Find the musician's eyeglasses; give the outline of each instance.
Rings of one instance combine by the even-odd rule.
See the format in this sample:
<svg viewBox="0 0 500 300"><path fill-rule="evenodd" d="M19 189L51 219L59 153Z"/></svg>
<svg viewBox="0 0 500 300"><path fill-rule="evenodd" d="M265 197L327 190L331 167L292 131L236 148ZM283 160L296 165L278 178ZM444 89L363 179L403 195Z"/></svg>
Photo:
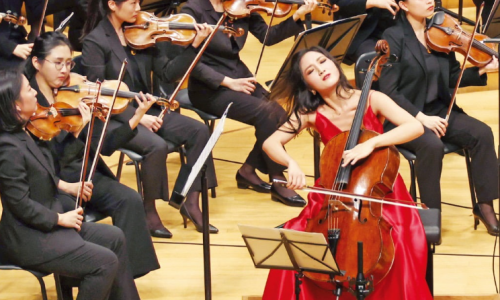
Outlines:
<svg viewBox="0 0 500 300"><path fill-rule="evenodd" d="M75 66L75 62L71 60L70 61L62 62L64 61L55 62L45 59L44 60L53 64L58 71L62 70L63 66L66 66L67 70L72 70Z"/></svg>

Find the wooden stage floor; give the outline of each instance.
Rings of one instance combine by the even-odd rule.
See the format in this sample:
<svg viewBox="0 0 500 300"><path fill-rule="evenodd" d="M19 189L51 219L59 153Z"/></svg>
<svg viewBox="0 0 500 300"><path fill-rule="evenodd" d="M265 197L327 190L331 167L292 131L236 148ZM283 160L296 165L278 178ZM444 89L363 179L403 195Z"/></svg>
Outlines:
<svg viewBox="0 0 500 300"><path fill-rule="evenodd" d="M271 201L270 195L237 189L234 177L239 166L245 159L255 140L253 127L229 120L226 124L225 130L213 152L219 184L216 199L210 199L210 222L220 229L219 234L211 235L212 287L214 300L234 300L253 295L258 296L262 295L268 271L255 269L238 230L238 224L272 227L276 226L299 214L301 209L290 207ZM443 243L436 249L434 270L436 295L447 295L476 296L484 296L496 294L492 271L492 257L495 238L489 235L481 224L476 232L473 228L473 220L464 158L455 154L445 156L442 178L443 201L454 205L443 204ZM192 223L184 230L180 214L165 202L158 200L158 209L163 222L173 233L173 239L154 239L154 243L162 268L136 280L142 300L171 299L204 299L202 244L202 235L195 231ZM498 97L496 76L492 76L496 80L490 80L488 88L483 88L459 94L458 103L466 112L490 125L495 135L495 144L498 145ZM0 300L30 300L41 299L38 285L34 277L27 273L19 271L0 271ZM264 82L273 78L293 43L289 40L266 49L258 80ZM312 138L306 132L288 144L287 149L307 174L313 175ZM261 45L251 36L241 56L253 71ZM167 161L171 188L180 165L178 154L171 154ZM136 189L133 166L124 167L122 182ZM50 299L56 299L54 280L50 276L45 279ZM400 173L409 184L409 167L402 157ZM115 171L118 158L116 154L106 160ZM352 79L353 67L347 67L346 72ZM195 117L192 112L182 111L188 115ZM498 271L498 257L494 269ZM309 178L308 184L313 184L313 179Z"/></svg>

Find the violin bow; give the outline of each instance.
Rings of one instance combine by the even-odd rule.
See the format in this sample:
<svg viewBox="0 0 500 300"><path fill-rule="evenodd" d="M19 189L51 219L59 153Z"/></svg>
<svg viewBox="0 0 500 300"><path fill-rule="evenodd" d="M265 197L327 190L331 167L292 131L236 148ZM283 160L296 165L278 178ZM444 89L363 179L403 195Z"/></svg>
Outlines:
<svg viewBox="0 0 500 300"><path fill-rule="evenodd" d="M335 196L344 197L356 200L362 200L366 201L397 206L409 208L413 209L417 209L424 210L429 208L423 203L414 202L410 201L395 199L391 199L391 201L387 201L385 198L372 197L361 195L345 192L332 190L324 188L306 186L300 190L321 194ZM277 179L273 179L273 182L285 185L289 182Z"/></svg>
<svg viewBox="0 0 500 300"><path fill-rule="evenodd" d="M73 17L74 13L73 11L69 16L62 21L57 29L56 29L53 31L59 32L63 32L67 26L71 18Z"/></svg>
<svg viewBox="0 0 500 300"><path fill-rule="evenodd" d="M195 58L182 78L179 82L176 88L170 97L169 101L172 101L177 95L188 76L192 71L200 59L203 53L215 35L221 25L227 17L227 13L225 11L215 26L212 32L207 38L203 44ZM165 115L169 110L169 106L165 106L162 110L158 117L163 119Z"/></svg>
<svg viewBox="0 0 500 300"><path fill-rule="evenodd" d="M255 79L257 76L257 75L260 65L263 55L264 50L267 40L269 31L272 25L275 14L277 8L279 3L278 0L277 0L273 3L275 3L269 24L263 41L261 50L254 75Z"/></svg>
<svg viewBox="0 0 500 300"><path fill-rule="evenodd" d="M464 73L466 64L474 41L475 40L475 36L478 28L480 17L478 17L473 31L471 36L471 40L462 66L461 69L453 94L449 105L445 119L448 122L453 106L454 105L456 101L456 97L460 83ZM478 14L478 16L481 16L481 14L484 8L484 2L483 2L480 7Z"/></svg>
<svg viewBox="0 0 500 300"><path fill-rule="evenodd" d="M94 176L102 147L103 141L106 134L107 128L110 120L112 109L113 108L122 82L125 74L126 67L128 63L127 59L125 59L122 64L118 79L118 84L113 94L111 104L108 110L101 134L99 140L92 165L89 173L89 177L88 181L92 181L93 176Z"/></svg>
<svg viewBox="0 0 500 300"><path fill-rule="evenodd" d="M84 156L80 176L80 180L81 186L78 191L75 205L75 209L82 206L82 197L85 184L88 165L88 160L90 152L91 138L95 121L94 115L95 105L98 102L98 98L100 94L101 86L101 82L97 81L98 89L96 96L92 102L90 106L91 120L88 129L85 146L84 152Z"/></svg>
<svg viewBox="0 0 500 300"><path fill-rule="evenodd" d="M45 0L42 12L39 23L37 29L38 30L36 36L37 38L40 35L41 31L43 25L46 12L46 11L48 4L48 0Z"/></svg>

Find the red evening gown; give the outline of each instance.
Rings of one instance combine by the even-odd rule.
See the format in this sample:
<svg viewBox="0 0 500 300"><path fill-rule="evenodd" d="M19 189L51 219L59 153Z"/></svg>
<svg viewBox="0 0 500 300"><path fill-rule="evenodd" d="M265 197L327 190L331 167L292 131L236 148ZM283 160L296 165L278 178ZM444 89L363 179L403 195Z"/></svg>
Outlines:
<svg viewBox="0 0 500 300"><path fill-rule="evenodd" d="M395 256L393 266L385 278L374 287L374 291L368 296L366 300L424 300L432 298L425 279L427 256L426 238L423 226L417 210L390 205L384 205L383 212L383 217L393 226L392 233L395 249ZM294 290L295 271L271 270L267 282L262 300L295 300ZM297 218L292 219L285 224L285 228L302 231L306 228L307 221L318 213L324 201L324 195L309 192L308 199L308 204ZM308 278L303 278L300 299L305 300L320 300L337 299L331 291L321 288ZM316 112L316 128L325 144L333 137L341 132L338 128L325 117ZM393 193L388 194L387 198L406 200L412 200L400 175L398 175L393 188ZM365 128L380 133L384 132L382 125L369 106L363 120ZM349 292L343 291L340 300L355 299Z"/></svg>

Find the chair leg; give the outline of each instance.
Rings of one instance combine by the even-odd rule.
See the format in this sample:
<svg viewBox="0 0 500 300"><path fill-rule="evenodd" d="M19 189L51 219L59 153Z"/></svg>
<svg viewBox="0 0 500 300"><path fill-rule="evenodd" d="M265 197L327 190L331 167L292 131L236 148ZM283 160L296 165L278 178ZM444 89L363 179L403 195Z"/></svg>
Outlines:
<svg viewBox="0 0 500 300"><path fill-rule="evenodd" d="M118 181L120 181L122 170L124 159L124 154L122 151L120 154L117 170L116 177Z"/></svg>
<svg viewBox="0 0 500 300"><path fill-rule="evenodd" d="M37 279L40 285L42 297L43 300L48 300L47 295L45 284L43 280L43 277L37 275L33 273L32 273Z"/></svg>
<svg viewBox="0 0 500 300"><path fill-rule="evenodd" d="M472 206L474 207L474 206L477 202L475 191L475 188L472 176L470 153L469 150L465 149L463 149L465 157L467 170L469 185L471 197Z"/></svg>
<svg viewBox="0 0 500 300"><path fill-rule="evenodd" d="M410 168L410 172L411 180L410 187L409 191L411 196L415 202L417 202L416 189L416 177L415 170L414 161L410 160L408 160Z"/></svg>
<svg viewBox="0 0 500 300"><path fill-rule="evenodd" d="M138 192L143 200L144 200L143 190L142 187L142 183L141 172L140 163L136 161L133 161L134 163L136 173L137 189Z"/></svg>
<svg viewBox="0 0 500 300"><path fill-rule="evenodd" d="M187 164L186 163L186 151L184 147L184 146L180 145L182 146L179 146L178 150L180 157L180 161L181 165Z"/></svg>
<svg viewBox="0 0 500 300"><path fill-rule="evenodd" d="M314 174L315 182L320 176L320 155L321 157L320 150L320 143L321 143L319 134L316 132L314 132L313 137L313 146L314 166Z"/></svg>
<svg viewBox="0 0 500 300"><path fill-rule="evenodd" d="M214 187L212 188L211 189L211 196L212 198L216 198L216 188Z"/></svg>
<svg viewBox="0 0 500 300"><path fill-rule="evenodd" d="M435 251L435 245L433 244L428 244L428 253L427 262L426 277L426 281L428 285L431 295L434 296L433 289L433 255Z"/></svg>

